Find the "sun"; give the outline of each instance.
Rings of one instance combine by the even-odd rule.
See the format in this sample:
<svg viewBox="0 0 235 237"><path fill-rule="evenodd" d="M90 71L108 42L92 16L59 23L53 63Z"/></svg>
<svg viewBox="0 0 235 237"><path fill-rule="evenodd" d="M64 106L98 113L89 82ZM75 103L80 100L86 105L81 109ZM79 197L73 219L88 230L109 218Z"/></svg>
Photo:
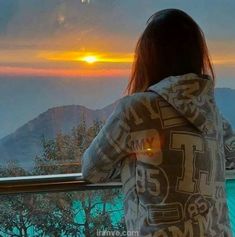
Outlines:
<svg viewBox="0 0 235 237"><path fill-rule="evenodd" d="M88 63L91 64L95 62L97 62L97 57L95 56L87 56L83 58L83 62L84 61Z"/></svg>

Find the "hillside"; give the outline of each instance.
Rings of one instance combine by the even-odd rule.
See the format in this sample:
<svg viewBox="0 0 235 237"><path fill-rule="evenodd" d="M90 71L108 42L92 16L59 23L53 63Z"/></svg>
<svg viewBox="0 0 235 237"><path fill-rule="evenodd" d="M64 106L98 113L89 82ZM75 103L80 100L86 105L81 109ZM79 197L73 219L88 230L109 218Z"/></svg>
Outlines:
<svg viewBox="0 0 235 237"><path fill-rule="evenodd" d="M216 97L217 104L220 110L225 117L230 121L234 128L235 128L235 91L234 89L224 88L217 88L215 93Z"/></svg>
<svg viewBox="0 0 235 237"><path fill-rule="evenodd" d="M61 132L68 135L72 128L77 126L82 119L83 113L84 115L87 126L90 126L95 119L105 120L112 111L115 105L115 103L112 104L107 106L102 109L96 110L92 110L80 105L63 106L54 108L48 110L18 129L13 133L7 136L0 140L0 151L2 164L10 160L15 160L19 161L21 165L25 168L32 165L32 158L41 153L41 142L43 134L45 138L50 139L55 137L57 133Z"/></svg>
<svg viewBox="0 0 235 237"><path fill-rule="evenodd" d="M41 140L43 135L47 138L54 138L59 131L65 134L69 133L73 127L77 126L82 119L82 114L84 114L87 126L91 125L94 119L105 120L110 115L114 108L116 102L98 110L93 110L80 105L63 106L52 108L41 114L18 129L13 133L0 140L0 152L1 156L0 159L2 164L10 160L18 160L22 166L26 168L32 166L32 158L41 153ZM232 124L235 128L235 90L227 88L218 88L216 91L216 100L221 112Z"/></svg>

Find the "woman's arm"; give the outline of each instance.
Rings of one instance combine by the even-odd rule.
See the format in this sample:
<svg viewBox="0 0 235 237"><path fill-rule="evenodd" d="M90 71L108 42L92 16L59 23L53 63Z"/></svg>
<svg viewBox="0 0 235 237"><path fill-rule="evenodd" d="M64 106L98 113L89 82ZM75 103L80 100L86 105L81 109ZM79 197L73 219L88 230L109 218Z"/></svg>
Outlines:
<svg viewBox="0 0 235 237"><path fill-rule="evenodd" d="M111 115L109 116L104 125L82 156L82 172L84 179L89 181L95 183L110 181L116 178L120 178L120 169L122 161L129 154L128 145L127 147L130 131L130 129L126 121L125 110L125 102L127 95L121 99L119 101Z"/></svg>
<svg viewBox="0 0 235 237"><path fill-rule="evenodd" d="M226 169L235 169L235 134L233 131L231 124L223 117L223 121L224 139L224 147L226 162Z"/></svg>

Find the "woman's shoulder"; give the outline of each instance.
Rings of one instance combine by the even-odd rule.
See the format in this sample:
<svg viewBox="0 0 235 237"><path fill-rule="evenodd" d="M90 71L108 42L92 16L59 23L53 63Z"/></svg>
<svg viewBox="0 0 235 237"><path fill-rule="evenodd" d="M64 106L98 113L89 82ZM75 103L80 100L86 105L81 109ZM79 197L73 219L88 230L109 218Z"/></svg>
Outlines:
<svg viewBox="0 0 235 237"><path fill-rule="evenodd" d="M159 99L161 99L161 96L157 94L150 91L145 91L147 92L136 92L130 95L123 96L119 101L123 104L127 106L127 105L131 105L138 104L142 102L147 100L149 101Z"/></svg>
<svg viewBox="0 0 235 237"><path fill-rule="evenodd" d="M120 100L119 98L117 105L116 110L120 112L121 113L127 113L135 111L145 111L146 108L152 107L153 104L155 104L155 107L158 106L157 100L163 100L163 98L159 95L155 93L149 92L137 92L130 95L123 96Z"/></svg>

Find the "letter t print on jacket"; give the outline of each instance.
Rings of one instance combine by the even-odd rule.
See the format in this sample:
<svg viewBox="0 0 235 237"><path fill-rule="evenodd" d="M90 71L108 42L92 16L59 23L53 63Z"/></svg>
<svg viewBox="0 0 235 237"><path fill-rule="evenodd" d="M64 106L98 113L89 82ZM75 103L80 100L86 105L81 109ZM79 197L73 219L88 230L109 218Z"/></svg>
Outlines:
<svg viewBox="0 0 235 237"><path fill-rule="evenodd" d="M88 149L86 150L82 159L82 171L85 179L94 183L110 181L120 175L124 200L124 208L127 230L138 231L140 237L150 237L161 236L167 237L184 236L194 237L217 236L232 237L226 197L225 180L225 168L230 169L235 168L235 158L234 145L235 137L231 127L222 117L216 105L214 95L214 86L212 78L191 73L178 76L170 76L157 83L150 86L148 91L135 93L121 99L118 105Z"/></svg>

